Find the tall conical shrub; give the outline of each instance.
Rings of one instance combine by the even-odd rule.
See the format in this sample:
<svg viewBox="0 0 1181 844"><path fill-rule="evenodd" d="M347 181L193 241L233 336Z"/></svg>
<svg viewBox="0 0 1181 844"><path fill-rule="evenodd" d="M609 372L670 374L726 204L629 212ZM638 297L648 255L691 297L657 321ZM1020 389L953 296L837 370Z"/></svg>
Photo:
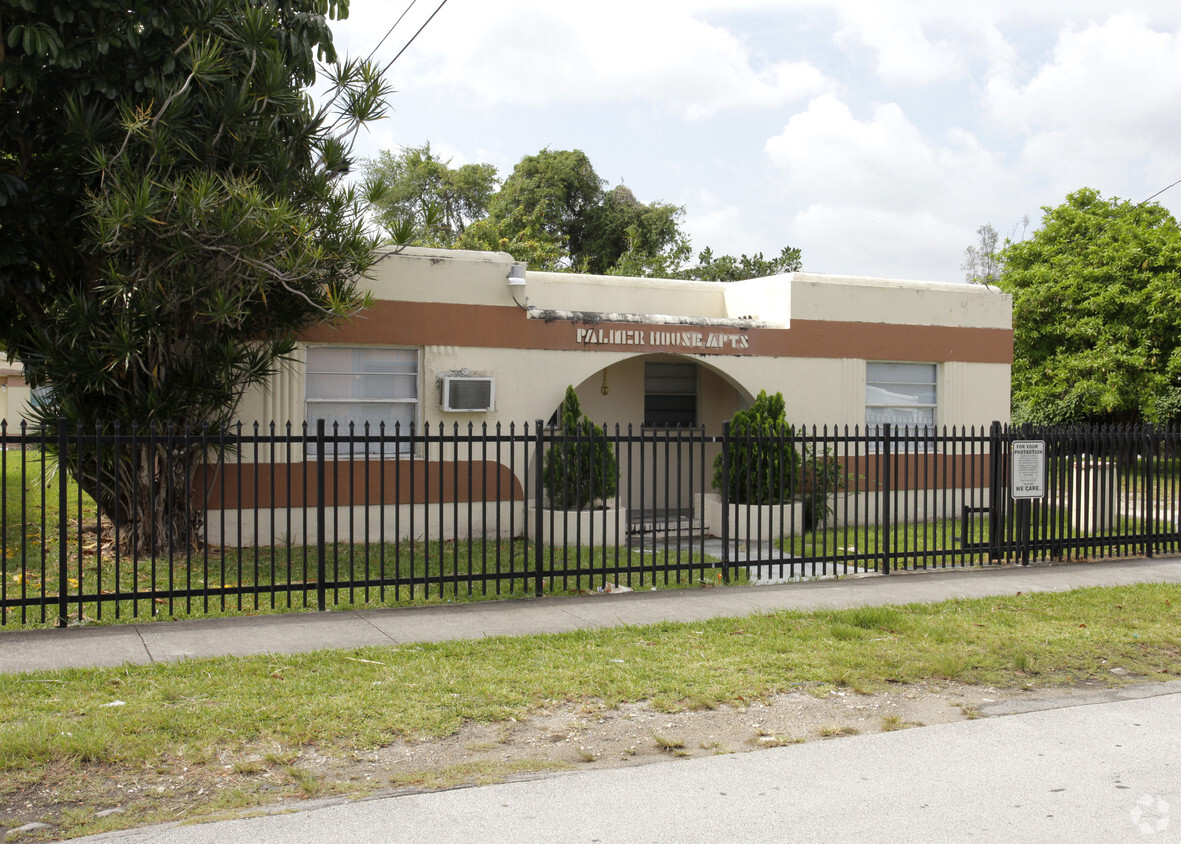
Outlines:
<svg viewBox="0 0 1181 844"><path fill-rule="evenodd" d="M568 385L560 415L561 435L545 454L543 473L545 489L552 507L560 509L583 509L590 506L597 500L607 500L613 498L616 492L619 472L614 450L603 431L581 412L579 401L573 387Z"/></svg>
<svg viewBox="0 0 1181 844"><path fill-rule="evenodd" d="M786 421L785 402L781 392L769 397L764 389L749 409L737 411L730 421L728 452L728 503L762 505L788 502L792 500L798 481L799 455L794 444L794 429ZM721 491L723 475L723 456L718 454L714 464L713 488Z"/></svg>

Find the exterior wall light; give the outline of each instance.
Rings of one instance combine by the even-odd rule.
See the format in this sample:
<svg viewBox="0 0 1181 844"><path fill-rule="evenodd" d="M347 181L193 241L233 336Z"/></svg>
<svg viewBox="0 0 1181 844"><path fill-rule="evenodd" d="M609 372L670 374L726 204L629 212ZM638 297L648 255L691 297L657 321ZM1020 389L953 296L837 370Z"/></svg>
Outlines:
<svg viewBox="0 0 1181 844"><path fill-rule="evenodd" d="M509 270L506 281L507 287L514 302L521 308L526 311L530 310L527 297L523 305L518 298L518 291L524 293L526 286L526 271L527 265L524 263L514 263Z"/></svg>

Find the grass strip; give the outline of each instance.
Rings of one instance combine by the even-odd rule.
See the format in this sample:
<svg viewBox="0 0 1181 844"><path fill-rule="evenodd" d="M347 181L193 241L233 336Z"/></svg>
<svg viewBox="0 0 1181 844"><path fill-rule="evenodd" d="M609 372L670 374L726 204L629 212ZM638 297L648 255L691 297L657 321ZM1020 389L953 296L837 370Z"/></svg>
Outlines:
<svg viewBox="0 0 1181 844"><path fill-rule="evenodd" d="M585 701L607 706L645 699L662 712L747 702L802 688L823 693L837 685L866 693L884 685L945 679L1007 687L1171 679L1181 674L1181 585L1143 585L808 613L786 611L747 617L532 636L245 658L197 659L183 663L0 676L0 797L11 806L29 792L49 789L85 807L95 783L127 785L129 810L95 825L94 815L78 810L70 834L148 822L163 816L164 795L132 795L134 782L182 769L207 780L235 776L235 786L200 808L239 808L287 796L306 796L315 783L290 765L308 747L320 756L361 752L400 741L452 735L465 721L502 722L555 703ZM254 773L264 768L275 775L265 787Z"/></svg>
<svg viewBox="0 0 1181 844"><path fill-rule="evenodd" d="M0 598L22 600L49 596L44 604L0 609L0 630L54 626L57 613L56 598L65 588L70 618L95 623L137 622L157 618L183 619L309 610L317 607L317 548L313 545L296 545L279 537L273 545L253 547L218 546L216 531L209 535L210 545L161 557L117 555L110 538L99 536L95 503L68 481L66 573L64 588L59 572L59 524L63 515L57 499L56 465L30 453L23 464L15 452L4 463L0 543ZM716 560L688 547L641 549L615 545L616 536L594 537L592 545L543 546L539 561L535 542L523 539L338 542L326 546L325 580L328 604L339 609L440 604L532 596L536 591L536 570L541 567L543 595L573 595L619 585L634 589L676 589L716 583L721 573ZM737 582L746 582L745 572L731 572Z"/></svg>

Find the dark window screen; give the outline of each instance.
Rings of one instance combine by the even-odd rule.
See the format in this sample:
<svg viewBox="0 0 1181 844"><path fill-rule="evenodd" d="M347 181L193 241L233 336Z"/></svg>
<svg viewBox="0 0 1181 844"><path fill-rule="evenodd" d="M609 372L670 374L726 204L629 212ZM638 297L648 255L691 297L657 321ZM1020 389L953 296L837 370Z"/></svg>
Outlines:
<svg viewBox="0 0 1181 844"><path fill-rule="evenodd" d="M644 425L652 427L694 426L697 422L697 367L693 363L647 362L645 366L645 412Z"/></svg>

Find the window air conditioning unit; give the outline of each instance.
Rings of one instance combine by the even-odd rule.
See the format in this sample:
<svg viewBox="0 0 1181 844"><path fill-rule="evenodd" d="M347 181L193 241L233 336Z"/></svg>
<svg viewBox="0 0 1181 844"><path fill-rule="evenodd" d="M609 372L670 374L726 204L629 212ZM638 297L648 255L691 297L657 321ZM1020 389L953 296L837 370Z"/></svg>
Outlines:
<svg viewBox="0 0 1181 844"><path fill-rule="evenodd" d="M474 376L442 376L442 411L451 412L481 412L495 410L495 391L494 378Z"/></svg>

